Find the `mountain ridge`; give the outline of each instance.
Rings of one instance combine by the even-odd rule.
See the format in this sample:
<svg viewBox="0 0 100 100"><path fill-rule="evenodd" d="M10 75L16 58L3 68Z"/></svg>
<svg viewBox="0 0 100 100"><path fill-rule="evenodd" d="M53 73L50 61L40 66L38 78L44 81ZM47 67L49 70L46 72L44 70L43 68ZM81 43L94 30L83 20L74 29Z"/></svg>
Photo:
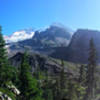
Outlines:
<svg viewBox="0 0 100 100"><path fill-rule="evenodd" d="M8 49L9 53L15 51L24 51L26 50L36 52L40 52L40 48L43 52L40 53L46 52L44 52L46 48L51 48L63 46L67 46L69 43L71 39L71 35L72 36L69 31L68 29L68 32L65 28L56 26L52 25L54 26L50 26L50 27L45 29L45 30L40 31L36 31L34 32L34 36L32 38L23 40L15 43L12 43L8 44ZM53 50L49 51L50 52Z"/></svg>
<svg viewBox="0 0 100 100"><path fill-rule="evenodd" d="M100 31L85 29L78 29L73 35L71 40L68 46L69 47L61 48L57 49L53 54L51 54L52 57L62 59L76 63L86 63L88 62L88 58L89 54L88 56L89 50L89 42L91 39L92 38L94 42L95 47L97 52L97 57L98 57L97 61L99 64L100 60L100 44L99 46L100 40Z"/></svg>
<svg viewBox="0 0 100 100"><path fill-rule="evenodd" d="M97 51L100 60L100 48L99 44L100 40L100 31L88 29L78 29L75 33L74 31L73 36L70 31L66 29L61 26L51 25L51 26L43 30L38 30L34 32L34 36L28 39L23 40L15 43L11 43L8 48L9 53L9 55L11 51L12 55L14 52L14 54L18 52L24 52L26 50L30 52L31 53L35 52L36 53L48 55L52 57L62 59L73 62L86 63L88 61L88 57L89 41L92 37L94 40L94 41Z"/></svg>
<svg viewBox="0 0 100 100"><path fill-rule="evenodd" d="M54 23L50 25L51 26L41 28L39 29L30 28L22 29L19 30L14 32L10 35L4 35L4 40L5 38L6 43L10 43L22 41L28 39L32 38L34 36L35 32L39 31L38 32L40 33L47 30L48 29L52 27L56 27L61 29L61 28L69 32L70 32L71 36L73 33L73 31L69 28L68 28L62 24L58 23Z"/></svg>

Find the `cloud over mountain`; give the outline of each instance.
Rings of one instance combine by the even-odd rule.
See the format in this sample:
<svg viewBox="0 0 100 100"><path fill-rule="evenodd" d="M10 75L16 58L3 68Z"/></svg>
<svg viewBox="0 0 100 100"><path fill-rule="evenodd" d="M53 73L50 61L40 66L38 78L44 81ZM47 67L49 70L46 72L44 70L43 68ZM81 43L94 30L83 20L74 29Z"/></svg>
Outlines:
<svg viewBox="0 0 100 100"><path fill-rule="evenodd" d="M4 35L4 40L5 38L6 43L9 43L21 41L23 40L32 38L34 35L34 30L32 29L27 29L23 30L20 30L15 32L10 36L8 36Z"/></svg>

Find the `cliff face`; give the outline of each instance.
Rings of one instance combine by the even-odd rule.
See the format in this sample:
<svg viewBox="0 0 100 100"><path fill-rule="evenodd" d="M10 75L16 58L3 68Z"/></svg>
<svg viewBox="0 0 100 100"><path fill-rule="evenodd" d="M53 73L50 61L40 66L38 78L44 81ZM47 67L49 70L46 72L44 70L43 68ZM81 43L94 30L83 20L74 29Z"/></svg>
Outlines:
<svg viewBox="0 0 100 100"><path fill-rule="evenodd" d="M74 62L78 62L87 63L88 59L89 47L89 42L91 38L93 38L96 50L97 50L98 61L100 62L100 43L99 45L100 41L100 32L99 31L87 30L77 30L77 32L75 32L70 43L68 47L67 58L67 60Z"/></svg>
<svg viewBox="0 0 100 100"><path fill-rule="evenodd" d="M88 61L89 46L89 42L91 38L93 38L95 46L97 52L98 62L100 62L100 32L98 31L90 30L86 30L80 29L76 31L72 37L70 44L69 43L68 47L63 48L61 47L55 50L56 51L52 53L51 56L55 58L63 59L71 62L80 63L87 63Z"/></svg>
<svg viewBox="0 0 100 100"><path fill-rule="evenodd" d="M52 74L56 74L59 73L61 69L61 65L54 60L48 57L42 55L36 54L31 54L30 56L29 54L28 61L32 69L32 72L37 71L38 67L39 67L40 70L48 72L48 73L54 75ZM17 53L17 54L9 59L9 60L11 64L12 65L16 67L19 67L21 63L22 59L23 53Z"/></svg>
<svg viewBox="0 0 100 100"><path fill-rule="evenodd" d="M49 75L53 75L55 76L59 75L59 74L61 71L63 67L61 65L61 60L55 59L52 58L47 56L34 53L32 53L28 55L28 62L31 67L32 71L33 72L37 72L38 68L39 69L45 73L46 71ZM64 60L64 72L69 75L71 76L69 77L75 77L73 76L77 77L79 75L78 72L78 67L75 67L77 66L73 63L65 62ZM12 66L19 67L21 63L23 55L24 54L20 52L18 53L12 57L8 59L10 60L9 61Z"/></svg>

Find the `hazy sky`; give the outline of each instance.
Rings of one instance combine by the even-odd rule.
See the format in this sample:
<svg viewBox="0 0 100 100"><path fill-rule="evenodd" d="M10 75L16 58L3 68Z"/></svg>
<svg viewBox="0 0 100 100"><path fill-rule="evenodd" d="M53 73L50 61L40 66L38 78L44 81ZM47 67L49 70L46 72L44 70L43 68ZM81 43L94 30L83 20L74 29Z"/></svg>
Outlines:
<svg viewBox="0 0 100 100"><path fill-rule="evenodd" d="M3 33L6 34L13 34L11 33L17 30L31 27L38 28L47 26L55 22L58 22L63 24L68 27L72 29L83 28L96 29L100 30L100 0L0 0L0 25L4 26L3 27Z"/></svg>

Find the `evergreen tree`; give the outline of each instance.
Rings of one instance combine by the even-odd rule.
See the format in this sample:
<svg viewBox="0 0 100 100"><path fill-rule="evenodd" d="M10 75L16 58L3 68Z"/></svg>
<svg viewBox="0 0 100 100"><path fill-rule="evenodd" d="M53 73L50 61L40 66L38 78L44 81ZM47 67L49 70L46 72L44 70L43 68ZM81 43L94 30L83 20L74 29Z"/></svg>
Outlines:
<svg viewBox="0 0 100 100"><path fill-rule="evenodd" d="M44 94L43 92L45 100L53 100L53 90L52 92L53 87L52 89L53 84L52 83L53 79L49 76L47 71L45 71L45 76L43 90L44 88Z"/></svg>
<svg viewBox="0 0 100 100"><path fill-rule="evenodd" d="M60 81L60 95L59 99L62 100L62 99L66 93L66 84L65 86L67 79L66 81L67 77L67 74L66 76L64 66L64 62L65 61L61 60L61 66L62 68L60 74L60 78L59 76L60 80L59 83Z"/></svg>
<svg viewBox="0 0 100 100"><path fill-rule="evenodd" d="M79 83L84 86L86 82L86 67L83 65L80 66L79 75Z"/></svg>
<svg viewBox="0 0 100 100"><path fill-rule="evenodd" d="M97 61L96 54L96 50L94 44L93 39L91 39L90 42L89 57L88 60L89 62L87 68L87 85L86 96L86 100L93 100L91 99L95 100L94 99L95 95L94 97L95 92L96 80L95 74L96 68L96 59Z"/></svg>
<svg viewBox="0 0 100 100"><path fill-rule="evenodd" d="M71 80L68 81L67 96L67 100L78 100L77 92L76 91L75 83Z"/></svg>
<svg viewBox="0 0 100 100"><path fill-rule="evenodd" d="M60 74L60 86L61 90L65 89L66 78L65 75L64 66L64 62L65 61L61 60L61 66L62 68Z"/></svg>
<svg viewBox="0 0 100 100"><path fill-rule="evenodd" d="M58 77L55 79L55 82L52 87L53 95L53 100L61 100L61 96L60 92L61 94L60 87L60 81Z"/></svg>
<svg viewBox="0 0 100 100"><path fill-rule="evenodd" d="M56 81L53 87L53 93L54 97L53 95L54 99L55 100L62 100L64 97L66 93L66 84L65 86L67 79L66 81L66 77L64 69L64 63L62 59L61 62L61 70L58 76L57 75L55 81Z"/></svg>
<svg viewBox="0 0 100 100"><path fill-rule="evenodd" d="M0 25L0 69L5 66L6 62L7 64L7 59L5 46L5 42L2 35L2 27Z"/></svg>
<svg viewBox="0 0 100 100"><path fill-rule="evenodd" d="M2 35L2 28L0 25L0 86L4 86L4 85L7 81L11 81L11 77L13 76L12 73L12 67L9 65L7 57L7 53L5 48L5 44L6 45Z"/></svg>
<svg viewBox="0 0 100 100"><path fill-rule="evenodd" d="M19 75L21 85L20 83L21 98L21 99L26 100L42 100L42 91L39 87L38 89L38 83L35 77L33 77L31 71L29 70L31 70L29 65L28 62L28 57L27 53L24 53L21 64L20 73L20 77Z"/></svg>
<svg viewBox="0 0 100 100"><path fill-rule="evenodd" d="M78 83L80 82L77 82L77 81L73 79L69 79L67 83L67 93L65 94L67 94L65 98L67 99L65 100L83 100L85 93L85 88ZM84 100L85 100L85 99L84 98Z"/></svg>

